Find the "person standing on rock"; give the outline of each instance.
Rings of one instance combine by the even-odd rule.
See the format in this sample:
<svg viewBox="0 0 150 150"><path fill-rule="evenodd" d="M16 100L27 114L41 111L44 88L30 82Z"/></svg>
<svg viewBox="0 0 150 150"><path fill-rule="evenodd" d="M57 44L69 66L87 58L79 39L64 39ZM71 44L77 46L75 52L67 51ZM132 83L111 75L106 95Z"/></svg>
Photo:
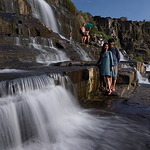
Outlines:
<svg viewBox="0 0 150 150"><path fill-rule="evenodd" d="M85 33L87 42L86 40L86 44L89 44L90 40L90 30L92 29L87 27Z"/></svg>
<svg viewBox="0 0 150 150"><path fill-rule="evenodd" d="M81 28L80 31L82 38L81 40L83 45L84 42L84 45L87 38L85 34L86 30L85 25L85 23L83 23Z"/></svg>
<svg viewBox="0 0 150 150"><path fill-rule="evenodd" d="M108 43L104 43L102 49L101 53L100 51L100 56L97 62L97 64L99 68L100 72L100 76L103 77L103 78L106 82L105 89L108 93L109 96L112 92L111 88L111 84L113 73L113 68L114 64L113 61L112 52L110 51L108 51L109 46Z"/></svg>
<svg viewBox="0 0 150 150"><path fill-rule="evenodd" d="M114 73L112 77L112 85L111 86L112 92L116 91L116 83L118 71L118 64L120 60L120 57L119 50L115 45L115 40L113 38L109 38L111 39L108 39L109 49L110 52L111 50L113 58L114 69Z"/></svg>

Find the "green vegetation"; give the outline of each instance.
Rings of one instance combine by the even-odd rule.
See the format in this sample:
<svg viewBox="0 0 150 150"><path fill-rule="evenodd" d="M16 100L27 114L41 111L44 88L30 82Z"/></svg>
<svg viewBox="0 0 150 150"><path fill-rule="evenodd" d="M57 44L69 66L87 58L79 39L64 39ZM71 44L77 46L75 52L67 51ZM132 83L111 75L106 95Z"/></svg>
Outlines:
<svg viewBox="0 0 150 150"><path fill-rule="evenodd" d="M66 7L71 13L75 15L77 11L77 10L74 4L71 0L66 0L65 3L66 3Z"/></svg>
<svg viewBox="0 0 150 150"><path fill-rule="evenodd" d="M142 57L134 57L135 60L141 62L143 62L144 61Z"/></svg>
<svg viewBox="0 0 150 150"><path fill-rule="evenodd" d="M92 35L95 34L98 36L102 35L104 38L104 39L108 39L113 37L108 35L104 32L104 29L100 28L102 29L98 29L98 26L96 21L94 21L93 16L89 13L83 13L81 10L80 12L79 10L78 15L83 17L84 21L88 23L93 24L93 27L92 27L90 32ZM120 44L121 43L117 44L120 45Z"/></svg>

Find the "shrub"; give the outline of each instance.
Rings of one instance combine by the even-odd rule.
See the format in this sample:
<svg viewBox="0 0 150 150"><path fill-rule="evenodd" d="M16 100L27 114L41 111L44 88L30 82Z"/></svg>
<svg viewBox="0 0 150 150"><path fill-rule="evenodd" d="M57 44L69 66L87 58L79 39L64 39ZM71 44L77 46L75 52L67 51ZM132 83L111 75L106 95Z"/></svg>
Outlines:
<svg viewBox="0 0 150 150"><path fill-rule="evenodd" d="M66 0L66 7L71 13L75 15L77 11L77 10L74 4L71 0Z"/></svg>
<svg viewBox="0 0 150 150"><path fill-rule="evenodd" d="M143 58L141 57L134 57L134 59L140 62L143 62Z"/></svg>

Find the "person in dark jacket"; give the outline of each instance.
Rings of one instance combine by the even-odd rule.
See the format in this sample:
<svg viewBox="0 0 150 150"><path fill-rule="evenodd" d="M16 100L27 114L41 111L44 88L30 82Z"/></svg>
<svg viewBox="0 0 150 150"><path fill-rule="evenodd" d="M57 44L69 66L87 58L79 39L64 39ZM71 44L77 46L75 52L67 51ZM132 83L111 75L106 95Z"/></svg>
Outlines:
<svg viewBox="0 0 150 150"><path fill-rule="evenodd" d="M112 53L114 65L114 73L112 77L112 87L111 85L112 91L116 91L116 83L118 72L118 64L120 60L120 57L119 50L115 45L115 41L112 37L111 39L108 39L109 47L109 51L113 52Z"/></svg>

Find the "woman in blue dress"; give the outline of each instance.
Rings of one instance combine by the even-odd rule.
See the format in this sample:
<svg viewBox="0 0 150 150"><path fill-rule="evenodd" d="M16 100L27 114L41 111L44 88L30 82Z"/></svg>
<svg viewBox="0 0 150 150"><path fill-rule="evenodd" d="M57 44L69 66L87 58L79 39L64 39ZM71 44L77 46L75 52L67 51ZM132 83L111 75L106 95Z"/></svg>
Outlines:
<svg viewBox="0 0 150 150"><path fill-rule="evenodd" d="M98 61L97 64L100 70L100 76L102 76L106 82L105 90L107 90L109 95L110 95L112 91L111 88L112 78L113 72L113 68L114 64L113 61L112 52L110 51L108 51L109 46L108 43L104 43L102 49L101 53L100 51L100 56Z"/></svg>

